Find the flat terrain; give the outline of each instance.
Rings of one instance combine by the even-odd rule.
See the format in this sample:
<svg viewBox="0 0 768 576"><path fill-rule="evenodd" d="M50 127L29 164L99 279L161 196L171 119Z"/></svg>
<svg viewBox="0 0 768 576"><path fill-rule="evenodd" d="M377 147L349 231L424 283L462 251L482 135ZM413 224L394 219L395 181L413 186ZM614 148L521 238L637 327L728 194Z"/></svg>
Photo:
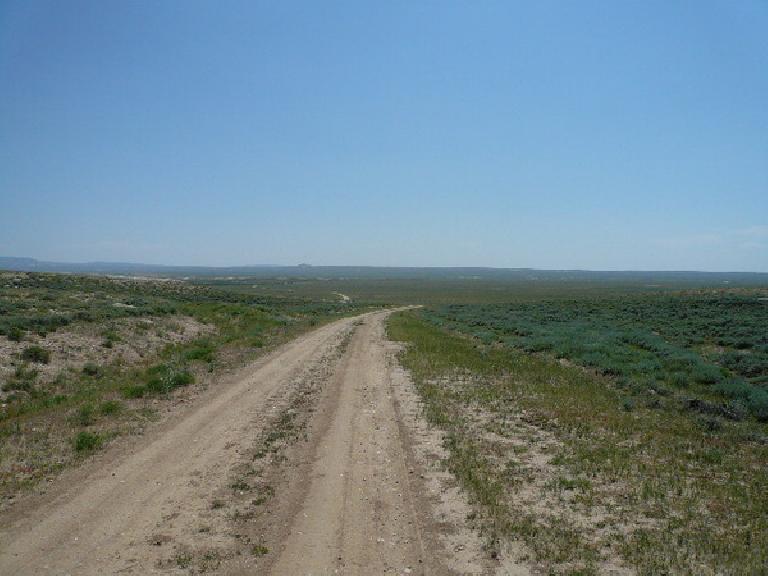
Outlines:
<svg viewBox="0 0 768 576"><path fill-rule="evenodd" d="M447 468L455 475L473 503L490 545L532 567L537 574L633 574L748 575L765 573L768 562L768 442L766 372L765 292L720 291L617 299L596 294L593 299L444 307L394 314L388 325L391 337L406 344L401 360L414 380L430 423L446 432Z"/></svg>
<svg viewBox="0 0 768 576"><path fill-rule="evenodd" d="M44 495L31 497L7 511L0 534L0 574L93 574L175 572L306 574L399 574L486 573L494 568L481 558L479 539L468 533L461 546L451 545L451 535L461 534L465 510L459 497L448 498L450 480L429 467L423 458L425 446L435 441L419 426L415 400L407 379L395 363L396 347L386 341L383 325L388 311L338 320L304 335L251 364L140 439L114 446L77 470L66 471Z"/></svg>
<svg viewBox="0 0 768 576"><path fill-rule="evenodd" d="M475 574L563 576L747 575L765 573L768 561L768 293L764 287L660 285L645 278L623 281L460 279L336 279L226 278L204 281L14 273L0 273L0 574Z"/></svg>

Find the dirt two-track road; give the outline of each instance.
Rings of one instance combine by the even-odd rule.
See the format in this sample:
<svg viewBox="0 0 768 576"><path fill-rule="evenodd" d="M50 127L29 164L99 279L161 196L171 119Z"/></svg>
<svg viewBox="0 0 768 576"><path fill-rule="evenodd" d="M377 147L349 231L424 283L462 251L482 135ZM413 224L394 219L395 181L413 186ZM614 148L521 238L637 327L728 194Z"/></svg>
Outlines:
<svg viewBox="0 0 768 576"><path fill-rule="evenodd" d="M77 470L66 472L43 494L19 503L4 514L0 528L0 575L186 574L191 573L304 575L349 574L491 574L503 569L484 555L479 537L465 524L469 509L448 474L440 470L440 436L422 422L413 386L396 362L396 346L386 340L384 325L388 312L374 312L328 324L285 345L209 389L190 406L182 409L141 436L117 444Z"/></svg>

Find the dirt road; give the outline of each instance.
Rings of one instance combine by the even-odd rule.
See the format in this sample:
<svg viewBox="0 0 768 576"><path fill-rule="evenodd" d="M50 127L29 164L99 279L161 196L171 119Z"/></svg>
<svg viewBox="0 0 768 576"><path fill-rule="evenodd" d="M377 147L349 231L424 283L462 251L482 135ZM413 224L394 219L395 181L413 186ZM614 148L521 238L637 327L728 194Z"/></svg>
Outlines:
<svg viewBox="0 0 768 576"><path fill-rule="evenodd" d="M495 569L482 555L479 538L464 525L468 509L447 475L436 465L439 438L422 424L410 382L396 363L394 345L386 341L384 327L387 312L377 312L328 324L280 348L203 395L194 406L174 416L142 438L115 447L80 469L63 475L43 497L23 503L7 513L0 527L0 574L103 574L200 573L297 575L352 574L485 574Z"/></svg>

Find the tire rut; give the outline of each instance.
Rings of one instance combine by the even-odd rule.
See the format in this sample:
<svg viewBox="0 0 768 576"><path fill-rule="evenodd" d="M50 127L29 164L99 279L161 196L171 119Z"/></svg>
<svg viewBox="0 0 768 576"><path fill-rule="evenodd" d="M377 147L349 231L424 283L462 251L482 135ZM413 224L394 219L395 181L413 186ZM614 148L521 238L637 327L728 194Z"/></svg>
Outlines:
<svg viewBox="0 0 768 576"><path fill-rule="evenodd" d="M415 391L396 360L397 347L386 339L384 325L391 310L338 320L290 342L242 372L238 379L205 398L189 413L145 438L142 443L72 477L79 481L58 487L42 501L16 513L0 530L0 574L137 574L162 573L271 574L277 576L341 574L491 574L493 565L481 557L480 540L466 525L466 506L440 507L437 492L447 493L446 484L433 482L437 462L426 462L418 445L427 436Z"/></svg>

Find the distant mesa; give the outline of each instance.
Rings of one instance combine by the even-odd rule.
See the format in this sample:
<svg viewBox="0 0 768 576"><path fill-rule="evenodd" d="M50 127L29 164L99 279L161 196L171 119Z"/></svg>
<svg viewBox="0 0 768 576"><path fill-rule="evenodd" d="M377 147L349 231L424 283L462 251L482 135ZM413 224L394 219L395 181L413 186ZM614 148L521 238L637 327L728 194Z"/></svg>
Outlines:
<svg viewBox="0 0 768 576"><path fill-rule="evenodd" d="M301 263L296 266L299 268L308 268L312 267L312 264L306 263Z"/></svg>

